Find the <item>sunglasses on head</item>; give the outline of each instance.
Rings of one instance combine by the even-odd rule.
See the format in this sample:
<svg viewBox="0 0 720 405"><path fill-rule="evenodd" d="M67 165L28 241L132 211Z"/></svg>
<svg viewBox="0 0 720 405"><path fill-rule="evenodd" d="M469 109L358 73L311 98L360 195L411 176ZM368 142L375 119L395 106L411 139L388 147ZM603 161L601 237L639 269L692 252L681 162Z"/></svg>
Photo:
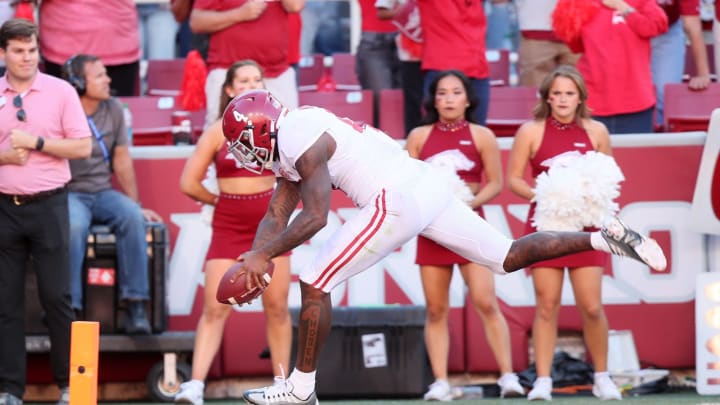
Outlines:
<svg viewBox="0 0 720 405"><path fill-rule="evenodd" d="M19 94L13 98L13 104L18 110L16 114L17 119L22 122L26 122L27 118L27 114L23 108L23 105L22 96Z"/></svg>

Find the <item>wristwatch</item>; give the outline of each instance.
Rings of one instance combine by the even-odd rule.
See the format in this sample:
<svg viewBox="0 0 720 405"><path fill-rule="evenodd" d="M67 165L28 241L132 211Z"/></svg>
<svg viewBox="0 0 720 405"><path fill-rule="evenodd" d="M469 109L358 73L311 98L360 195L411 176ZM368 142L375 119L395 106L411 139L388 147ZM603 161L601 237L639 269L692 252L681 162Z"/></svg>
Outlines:
<svg viewBox="0 0 720 405"><path fill-rule="evenodd" d="M43 138L39 136L37 139L35 147L36 152L37 151L42 151L42 150L44 146L44 138Z"/></svg>
<svg viewBox="0 0 720 405"><path fill-rule="evenodd" d="M627 8L622 12L621 13L622 17L625 17L631 13L635 12L636 10L636 9L630 6Z"/></svg>

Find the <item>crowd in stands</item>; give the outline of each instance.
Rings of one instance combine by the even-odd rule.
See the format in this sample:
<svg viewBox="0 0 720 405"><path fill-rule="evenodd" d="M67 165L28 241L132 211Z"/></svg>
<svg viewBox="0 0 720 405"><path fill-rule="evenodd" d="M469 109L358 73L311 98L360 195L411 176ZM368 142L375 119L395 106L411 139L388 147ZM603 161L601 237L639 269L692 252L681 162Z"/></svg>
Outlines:
<svg viewBox="0 0 720 405"><path fill-rule="evenodd" d="M0 263L21 271L31 255L43 291L54 290L43 296L53 348L69 347L69 320L82 318L83 301L80 277L88 230L92 223L108 223L117 235L121 298L127 305L125 333L151 334L144 308L148 297L145 221L163 221L155 212L142 208L130 157L128 131L119 98L141 95L144 61L183 58L192 49L200 51L206 64L204 131L183 175L181 190L194 199L216 207L216 216L252 199L267 203L275 180L254 176L217 163L228 156L219 120L230 99L246 89L266 88L291 110L301 104L298 84L302 54L348 52L335 42L344 35L318 27L331 22L305 17L303 10L317 8L304 0L178 0L136 3L132 0L86 2L53 0L0 2L0 47L7 73L1 80L0 121L15 129L0 132L0 149L15 148L0 157L0 208L9 208L0 217L0 237L40 237L13 257L1 256ZM427 160L426 143L439 151L447 146L428 142L451 132L478 147L466 155L482 169L465 179L478 199L473 207L480 211L503 184L495 136L487 126L492 97L488 51L504 49L518 56L511 68L520 86L536 87L550 108L534 115L539 127L523 126L518 136L526 144L510 173L513 192L532 199L528 184L518 183L537 148L536 138L566 130L591 142L588 148L609 154L608 134L651 133L664 126L664 85L684 82L686 49L695 67L686 86L698 92L711 86L714 55L708 55L700 14L701 0L488 0L357 0L361 11L361 34L354 58L356 83L373 94L373 124L378 125L382 90L402 89L404 115L399 117L411 156ZM426 341L436 380L425 399L448 400L455 397L447 382L447 291L454 264L459 264L479 316L483 319L501 373L499 383L504 394L524 394L511 367L507 325L495 297L492 275L486 268L452 257L439 261L418 257L428 306ZM588 291L589 298L577 304L583 317L604 399L617 399L616 389L606 379L607 323L599 300L604 258L578 264L546 263L533 275L539 308L534 331L540 378L548 378L563 267L592 267L584 279L571 274L574 289ZM179 399L202 405L204 382L230 309L213 301L216 284L235 255L217 247L206 259L206 304L198 328L192 379ZM24 390L24 366L16 317L18 278L2 278L0 309L0 404L20 405ZM276 274L288 274L266 294L265 312L269 319L268 338L276 376L289 368L288 257L277 258ZM59 405L68 404L68 357L58 349L51 353L53 372L61 392ZM254 231L219 221L211 223L215 232L244 233L243 250L249 249ZM20 184L17 166L50 171L46 181ZM32 4L37 25L17 23L18 4ZM572 112L568 122L553 121L565 106L556 99L563 91L570 95ZM211 164L216 166L220 190L207 189L201 181ZM465 97L458 108L440 109L441 98L454 92ZM33 227L50 225L69 238L53 241ZM543 379L535 386L535 399L550 399L548 380ZM66 132L44 139L36 134L57 131L61 126ZM28 226L10 229L5 225L19 218ZM305 31L318 32L311 42L303 39ZM118 178L121 190L113 190L111 176ZM45 124L35 120L40 115L53 117ZM587 126L568 127L582 117ZM32 70L25 73L21 53ZM16 197L33 195L26 203Z"/></svg>
<svg viewBox="0 0 720 405"><path fill-rule="evenodd" d="M647 1L590 1L561 0L556 10L557 0L499 0L456 2L449 7L425 0L357 0L360 12L360 38L353 55L355 77L352 82L373 91L373 124L379 125L379 92L384 89L402 89L404 136L419 123L427 87L437 71L457 68L470 78L481 101L475 113L478 123L486 123L492 87L497 85L490 76L488 53L500 50L510 52L512 63L506 67L512 80L501 85L538 87L544 77L559 64L577 65L588 83L589 103L594 115L608 126L612 134L665 131L664 85L686 81L691 90L701 91L711 84L714 56L707 53L714 48L707 37L707 15L700 16L700 9L707 9L709 0ZM349 53L349 28L329 25L348 25L342 1L320 10L315 3L245 2L242 8L210 1L174 0L156 3L127 4L114 14L123 23L101 33L111 9L69 10L49 2L38 10L41 31L52 33L53 42L41 40L45 72L60 76L59 63L71 55L61 47L99 55L108 68L115 96L143 95L144 84L136 79L145 75L144 62L182 58L193 48L204 56L208 69L205 92L207 107L204 128L212 123L217 115L217 87L228 65L243 58L257 60L263 68L269 89L291 108L299 103L297 83L304 72L301 56ZM56 32L65 12L96 22L92 26ZM243 47L224 45L243 35ZM93 36L94 40L82 45L74 40ZM568 32L570 26L585 26L580 32ZM421 15L434 15L430 21L423 21ZM625 30L608 30L621 23ZM586 11L579 8L583 3L591 5Z"/></svg>

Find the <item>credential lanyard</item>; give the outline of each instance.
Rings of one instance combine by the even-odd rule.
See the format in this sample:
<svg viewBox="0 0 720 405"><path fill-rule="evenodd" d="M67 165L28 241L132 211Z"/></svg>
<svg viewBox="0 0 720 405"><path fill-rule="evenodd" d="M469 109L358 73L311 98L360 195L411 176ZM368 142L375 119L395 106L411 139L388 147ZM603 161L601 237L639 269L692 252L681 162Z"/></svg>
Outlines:
<svg viewBox="0 0 720 405"><path fill-rule="evenodd" d="M109 153L105 144L102 138L102 136L92 118L92 117L88 116L87 119L92 132L96 139L97 139L103 153L104 160L109 163L110 158Z"/></svg>

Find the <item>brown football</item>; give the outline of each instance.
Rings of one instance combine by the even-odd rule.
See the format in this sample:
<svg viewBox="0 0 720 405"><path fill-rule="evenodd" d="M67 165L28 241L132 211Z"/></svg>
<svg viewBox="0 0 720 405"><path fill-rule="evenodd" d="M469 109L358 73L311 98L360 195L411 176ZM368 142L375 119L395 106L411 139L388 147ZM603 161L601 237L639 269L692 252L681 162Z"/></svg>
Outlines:
<svg viewBox="0 0 720 405"><path fill-rule="evenodd" d="M264 292L265 288L257 286L249 290L246 287L246 278L245 271L241 271L242 262L238 261L228 268L220 281L217 291L216 296L217 301L224 304L235 305L241 305L250 302L258 297ZM273 262L269 262L270 264L264 277L269 284L274 268ZM230 279L238 272L240 272L239 276L232 283Z"/></svg>

